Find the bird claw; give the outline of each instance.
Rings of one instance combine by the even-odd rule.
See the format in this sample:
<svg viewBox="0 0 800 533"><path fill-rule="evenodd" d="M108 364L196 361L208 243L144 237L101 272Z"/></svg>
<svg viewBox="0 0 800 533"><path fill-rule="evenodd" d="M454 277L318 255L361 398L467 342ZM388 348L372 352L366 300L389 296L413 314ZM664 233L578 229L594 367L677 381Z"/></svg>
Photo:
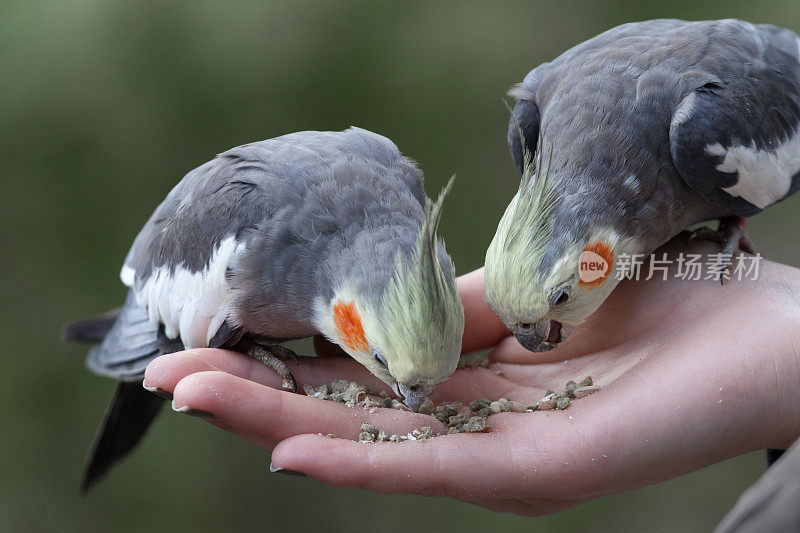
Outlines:
<svg viewBox="0 0 800 533"><path fill-rule="evenodd" d="M251 357L261 362L276 372L283 379L282 383L282 387L292 392L297 392L297 384L296 380L281 357L289 357L298 363L298 357L296 353L289 349L280 345L275 345L265 346L254 344L246 353Z"/></svg>
<svg viewBox="0 0 800 533"><path fill-rule="evenodd" d="M268 347L273 355L280 358L288 358L292 359L295 364L300 365L300 359L298 355L292 350L281 345L273 345Z"/></svg>
<svg viewBox="0 0 800 533"><path fill-rule="evenodd" d="M737 216L731 216L720 219L719 229L714 230L705 225L687 234L687 246L693 239L700 239L712 241L721 245L720 256L722 260L718 272L718 280L723 286L725 277L733 263L733 254L738 249L750 254L755 254L755 246L746 234L745 227L746 222L744 218Z"/></svg>
<svg viewBox="0 0 800 533"><path fill-rule="evenodd" d="M296 381L289 371L287 371L288 375L282 382L282 388L289 390L291 392L297 392L297 385Z"/></svg>

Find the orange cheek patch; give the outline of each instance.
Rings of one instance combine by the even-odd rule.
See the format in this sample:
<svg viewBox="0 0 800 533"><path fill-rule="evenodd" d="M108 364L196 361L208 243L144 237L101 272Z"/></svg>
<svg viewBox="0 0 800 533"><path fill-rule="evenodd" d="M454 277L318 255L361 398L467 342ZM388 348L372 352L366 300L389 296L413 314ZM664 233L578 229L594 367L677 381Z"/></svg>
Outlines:
<svg viewBox="0 0 800 533"><path fill-rule="evenodd" d="M368 351L369 346L364 334L363 328L360 316L353 302L345 304L338 299L333 308L333 317L340 337L344 345L354 351Z"/></svg>
<svg viewBox="0 0 800 533"><path fill-rule="evenodd" d="M611 273L614 262L614 251L608 243L601 241L588 243L580 255L578 268L579 280L578 285L585 287L591 290L603 284L607 279Z"/></svg>

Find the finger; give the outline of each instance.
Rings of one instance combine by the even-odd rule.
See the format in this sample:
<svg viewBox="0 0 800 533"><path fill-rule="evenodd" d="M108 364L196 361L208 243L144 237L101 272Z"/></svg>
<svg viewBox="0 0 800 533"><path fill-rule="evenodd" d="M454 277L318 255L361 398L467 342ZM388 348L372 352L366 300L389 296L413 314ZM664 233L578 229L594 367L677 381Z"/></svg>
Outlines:
<svg viewBox="0 0 800 533"><path fill-rule="evenodd" d="M152 361L146 370L143 385L149 389L158 389L171 394L177 383L190 374L208 371L221 371L280 390L282 379L271 369L250 357L239 352L219 349L193 349L162 356ZM482 397L493 399L510 396L524 402L531 393L527 389L505 378L503 373L493 369L475 368L458 370L445 382L437 386L430 398L437 403L448 403L459 401L465 404ZM358 382L379 390L388 390L387 386L360 365L349 358L305 358L300 365L287 362L301 389L306 384L317 386L346 376Z"/></svg>
<svg viewBox="0 0 800 533"><path fill-rule="evenodd" d="M307 396L278 390L221 371L205 371L191 374L180 381L174 388L173 408L177 410L194 410L209 413L221 424L259 446L270 448L278 441L300 433L333 433L342 438L357 439L362 423L367 422L383 429L388 433L405 435L415 429L428 426L438 433L445 432L444 426L431 416L392 409L380 408L371 409L353 408Z"/></svg>
<svg viewBox="0 0 800 533"><path fill-rule="evenodd" d="M157 387L170 392L180 380L192 373L210 370L220 370L248 380L275 388L281 388L282 379L273 370L262 363L242 353L229 350L200 348L164 355L151 362L145 373L144 384L148 387ZM301 358L300 364L290 361L284 361L297 381L300 388L305 384L316 386L338 379L347 378L380 390L388 390L388 386L376 378L365 368L348 357L314 358Z"/></svg>
<svg viewBox="0 0 800 533"><path fill-rule="evenodd" d="M506 327L491 311L485 301L484 288L484 269L481 268L470 273L460 276L457 281L460 298L464 307L465 321L465 328L462 343L462 353L468 354L495 346L502 339L510 335L510 331Z"/></svg>
<svg viewBox="0 0 800 533"><path fill-rule="evenodd" d="M219 366L215 366L209 359L205 359L199 355L206 350L188 350L160 356L149 363L145 371L143 385L147 390L165 392L172 394L176 384L184 377L194 373L207 371L220 370Z"/></svg>
<svg viewBox="0 0 800 533"><path fill-rule="evenodd" d="M515 488L516 482L498 483L497 479L515 479L505 475L510 462L504 460L507 450L497 433L447 435L419 442L385 443L364 443L320 437L315 435L300 435L280 442L273 451L272 462L275 467L301 472L313 478L342 487L358 488L387 493L406 493L453 497L470 500L483 496L499 497Z"/></svg>

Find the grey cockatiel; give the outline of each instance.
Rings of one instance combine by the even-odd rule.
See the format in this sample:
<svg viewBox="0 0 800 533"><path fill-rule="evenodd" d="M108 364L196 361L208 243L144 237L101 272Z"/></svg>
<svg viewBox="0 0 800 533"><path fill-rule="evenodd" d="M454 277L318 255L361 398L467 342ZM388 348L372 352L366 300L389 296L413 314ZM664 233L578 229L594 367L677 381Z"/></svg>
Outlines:
<svg viewBox="0 0 800 533"><path fill-rule="evenodd" d="M517 101L510 120L508 141L514 161L524 176L518 192L504 214L486 257L486 297L489 305L529 351L550 350L597 309L617 284L620 255L648 254L686 228L701 221L720 219L719 232L703 229L699 234L719 241L727 258L739 247L752 253L752 247L744 232L744 219L793 194L800 186L800 40L792 31L734 20L698 22L655 20L618 26L571 49L559 57L534 69L510 93ZM600 270L579 273L579 263Z"/></svg>
<svg viewBox="0 0 800 533"><path fill-rule="evenodd" d="M457 366L465 320L455 284L453 264L436 235L445 190L435 204L425 196L421 171L386 138L356 127L342 132L301 132L233 148L187 174L156 210L135 241L122 267L121 279L130 289L122 311L71 327L67 337L103 341L89 353L87 364L95 372L121 380L83 480L85 489L115 461L134 447L157 413L164 400L142 389L141 381L147 364L160 354L195 347L227 347L247 352L276 369L294 390L295 380L277 356L292 353L276 344L282 340L323 334L394 389L409 407L416 408L435 385L447 379Z"/></svg>

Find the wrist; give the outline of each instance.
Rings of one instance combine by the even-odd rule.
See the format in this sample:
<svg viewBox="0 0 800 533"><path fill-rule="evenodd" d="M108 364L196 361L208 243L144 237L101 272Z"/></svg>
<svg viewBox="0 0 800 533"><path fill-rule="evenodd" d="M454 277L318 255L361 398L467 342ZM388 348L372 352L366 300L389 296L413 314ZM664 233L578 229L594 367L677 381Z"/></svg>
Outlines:
<svg viewBox="0 0 800 533"><path fill-rule="evenodd" d="M755 384L759 389L750 391L754 401L761 405L760 414L763 418L762 425L767 442L763 447L786 449L800 437L800 269L765 261L764 276L758 284L759 297L763 302L753 310L752 318L764 347L758 351L759 357L753 363L750 372L760 374L765 378L764 382Z"/></svg>

